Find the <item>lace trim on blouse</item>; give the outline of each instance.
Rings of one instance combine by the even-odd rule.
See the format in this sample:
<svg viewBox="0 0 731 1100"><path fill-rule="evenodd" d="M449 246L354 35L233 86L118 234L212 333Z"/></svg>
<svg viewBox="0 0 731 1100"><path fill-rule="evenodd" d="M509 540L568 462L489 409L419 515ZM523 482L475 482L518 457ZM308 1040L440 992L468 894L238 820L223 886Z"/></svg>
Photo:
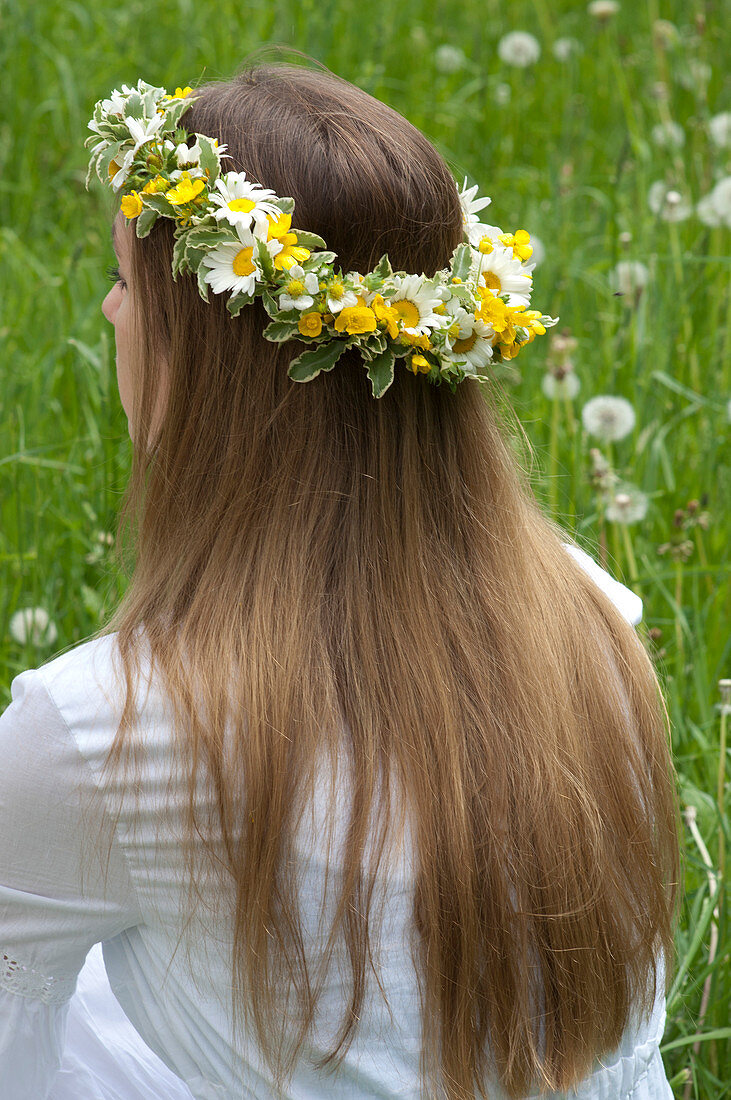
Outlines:
<svg viewBox="0 0 731 1100"><path fill-rule="evenodd" d="M3 953L0 960L0 988L17 995L39 1000L48 1005L63 1005L73 994L75 987L75 979L54 977L22 964Z"/></svg>

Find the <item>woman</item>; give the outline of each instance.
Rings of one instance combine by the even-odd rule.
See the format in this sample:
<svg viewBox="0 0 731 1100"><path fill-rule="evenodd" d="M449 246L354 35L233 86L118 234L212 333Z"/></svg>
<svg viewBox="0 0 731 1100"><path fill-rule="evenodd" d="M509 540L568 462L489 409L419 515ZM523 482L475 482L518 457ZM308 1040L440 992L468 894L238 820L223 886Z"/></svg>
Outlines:
<svg viewBox="0 0 731 1100"><path fill-rule="evenodd" d="M101 940L111 988L141 1037L196 1097L464 1097L563 1093L640 1100L671 1096L659 1053L678 884L677 808L665 710L651 663L632 629L634 597L586 558L539 510L504 437L493 389L488 362L513 355L551 320L527 309L530 247L476 218L486 201L461 193L434 147L394 111L325 71L274 65L198 90L124 89L96 107L92 159L122 205L113 227L120 269L103 309L115 327L119 387L134 444L133 469L119 533L132 535L135 568L123 602L104 633L13 682L13 702L1 719L3 828L14 840L3 861L0 930L5 960L0 1067L10 1100L47 1095L62 1055L69 1000L88 951ZM73 1073L84 1054L67 1046Z"/></svg>

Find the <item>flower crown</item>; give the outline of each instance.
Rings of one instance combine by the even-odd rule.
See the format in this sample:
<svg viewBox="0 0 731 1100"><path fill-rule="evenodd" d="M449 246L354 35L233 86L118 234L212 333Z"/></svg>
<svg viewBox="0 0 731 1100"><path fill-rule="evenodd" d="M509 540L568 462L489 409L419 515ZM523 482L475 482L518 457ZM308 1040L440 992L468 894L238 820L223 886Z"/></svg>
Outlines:
<svg viewBox="0 0 731 1100"><path fill-rule="evenodd" d="M455 249L449 266L432 277L393 271L386 254L368 274L341 271L321 236L291 227L295 202L249 180L243 172L221 171L226 146L203 134L188 134L178 123L194 99L191 87L177 88L173 96L140 80L136 88L124 86L96 104L86 145L92 144L86 188L94 171L121 196L121 213L135 224L137 237L146 237L160 216L175 220L172 276L188 271L196 277L201 297L228 292L227 308L233 316L259 296L271 320L262 334L277 344L292 339L312 345L289 364L288 375L301 383L332 369L345 350L355 346L364 360L374 397L381 397L393 382L396 359L435 384L445 381L452 391L465 378L488 382L485 369L491 361L508 360L559 320L528 308L532 288L530 235L522 229L510 234L480 222L476 214L492 200L477 197L477 186L460 190L465 240Z"/></svg>

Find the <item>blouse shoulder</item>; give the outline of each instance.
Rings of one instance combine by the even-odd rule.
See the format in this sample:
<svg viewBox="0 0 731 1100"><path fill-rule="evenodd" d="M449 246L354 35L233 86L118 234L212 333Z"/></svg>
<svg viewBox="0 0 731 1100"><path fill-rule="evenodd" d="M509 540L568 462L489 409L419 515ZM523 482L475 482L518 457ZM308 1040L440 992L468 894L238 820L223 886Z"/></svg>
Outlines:
<svg viewBox="0 0 731 1100"><path fill-rule="evenodd" d="M637 626L643 618L643 603L641 598L629 588L614 578L587 553L579 547L571 543L564 542L565 548L597 585L611 600L631 625Z"/></svg>

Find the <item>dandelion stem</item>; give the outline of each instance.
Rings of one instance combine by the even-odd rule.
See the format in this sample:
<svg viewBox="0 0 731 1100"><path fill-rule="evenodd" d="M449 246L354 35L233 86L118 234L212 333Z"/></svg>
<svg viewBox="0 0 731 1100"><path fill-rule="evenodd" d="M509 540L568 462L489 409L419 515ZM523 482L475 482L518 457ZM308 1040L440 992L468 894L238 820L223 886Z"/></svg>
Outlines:
<svg viewBox="0 0 731 1100"><path fill-rule="evenodd" d="M706 586L710 595L713 591L713 582L710 573L709 566L705 550L705 546L703 541L701 528L696 526L694 534L700 562L706 576Z"/></svg>
<svg viewBox="0 0 731 1100"><path fill-rule="evenodd" d="M675 622L676 644L676 672L678 685L682 684L682 680L684 663L684 653L681 618L682 612L683 563L679 559L675 561L675 599L676 605Z"/></svg>
<svg viewBox="0 0 731 1100"><path fill-rule="evenodd" d="M637 594L641 595L638 581L639 581L637 566L631 539L627 525L622 523L621 528L623 541L628 563L628 570L630 583Z"/></svg>
<svg viewBox="0 0 731 1100"><path fill-rule="evenodd" d="M685 352L689 357L691 385L697 393L701 393L701 387L698 358L696 349L693 343L692 325L687 309L683 314L683 335ZM677 223L670 221L669 226L669 232L674 272L678 291L679 293L684 283L681 249Z"/></svg>
<svg viewBox="0 0 731 1100"><path fill-rule="evenodd" d="M720 737L719 760L717 788L717 799L719 814L719 831L718 854L719 875L725 882L725 837L723 824L725 809L725 777L726 755L726 723L729 705L724 701L721 705L720 724Z"/></svg>
<svg viewBox="0 0 731 1100"><path fill-rule="evenodd" d="M559 415L559 397L554 397L552 403L552 413L550 435L550 466L549 489L549 500L551 515L555 517L558 510L558 437Z"/></svg>

